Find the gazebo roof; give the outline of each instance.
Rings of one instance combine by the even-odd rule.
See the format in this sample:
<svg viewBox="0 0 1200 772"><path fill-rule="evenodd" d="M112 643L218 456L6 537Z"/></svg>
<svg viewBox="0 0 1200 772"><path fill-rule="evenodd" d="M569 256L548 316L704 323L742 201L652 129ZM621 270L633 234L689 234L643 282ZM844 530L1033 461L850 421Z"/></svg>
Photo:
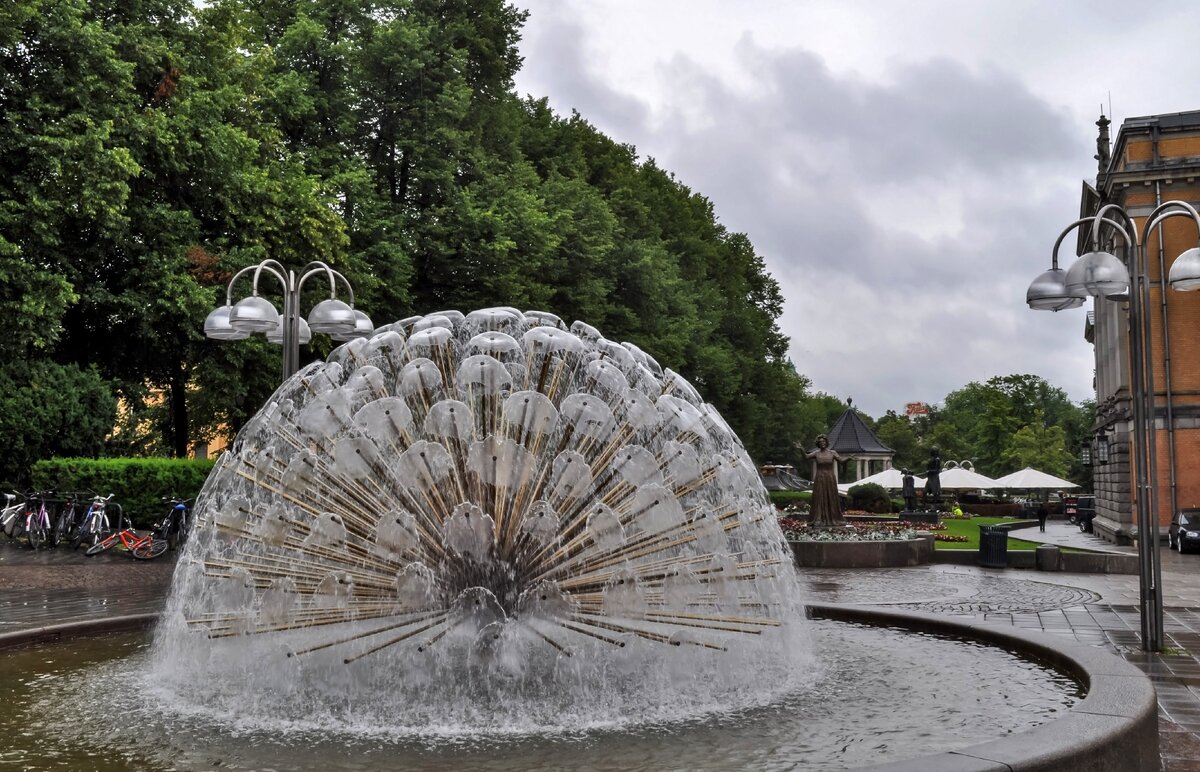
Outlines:
<svg viewBox="0 0 1200 772"><path fill-rule="evenodd" d="M838 419L828 433L829 447L840 455L849 457L874 455L890 457L894 455L894 450L882 444L876 435L863 421L851 406Z"/></svg>

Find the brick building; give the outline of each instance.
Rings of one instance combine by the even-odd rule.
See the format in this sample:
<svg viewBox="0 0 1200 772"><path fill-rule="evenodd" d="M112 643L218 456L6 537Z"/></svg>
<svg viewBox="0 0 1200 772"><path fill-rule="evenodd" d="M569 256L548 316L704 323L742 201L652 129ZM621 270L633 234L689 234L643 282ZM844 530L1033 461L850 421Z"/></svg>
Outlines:
<svg viewBox="0 0 1200 772"><path fill-rule="evenodd" d="M1156 492L1158 517L1164 535L1173 510L1200 506L1200 292L1177 292L1166 288L1165 278L1175 257L1198 244L1197 226L1187 217L1172 217L1147 238L1145 273L1150 290L1150 301L1143 313L1149 319L1151 343L1145 356L1152 369L1154 431L1149 435L1157 456ZM1200 206L1200 115L1200 111L1127 119L1109 147L1108 120L1101 115L1097 157L1099 168L1095 187L1084 182L1080 217L1090 216L1107 203L1119 204L1136 221L1139 235L1148 215L1162 201L1181 200ZM1093 466L1097 515L1094 524L1098 533L1114 541L1127 541L1136 531L1135 474L1131 466L1132 414L1128 303L1096 299L1085 328L1085 338L1094 345L1097 412L1096 437L1107 438L1108 462ZM1086 251L1086 229L1080 230L1079 252Z"/></svg>

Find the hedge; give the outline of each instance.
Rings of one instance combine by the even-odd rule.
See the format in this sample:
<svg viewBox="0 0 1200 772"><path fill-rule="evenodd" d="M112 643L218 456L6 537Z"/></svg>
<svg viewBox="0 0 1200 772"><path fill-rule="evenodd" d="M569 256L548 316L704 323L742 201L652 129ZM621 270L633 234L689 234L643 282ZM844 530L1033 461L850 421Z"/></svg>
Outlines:
<svg viewBox="0 0 1200 772"><path fill-rule="evenodd" d="M162 497L195 499L214 464L214 459L122 458L100 459L78 458L62 458L35 462L32 471L33 486L38 490L69 491L90 491L104 495L115 493L113 501L119 504L136 527L146 527L161 518L165 511Z"/></svg>
<svg viewBox="0 0 1200 772"><path fill-rule="evenodd" d="M807 503L811 501L812 491L782 490L769 490L768 494L770 501L778 507L782 508L789 504L798 503Z"/></svg>
<svg viewBox="0 0 1200 772"><path fill-rule="evenodd" d="M965 511L980 517L1022 517L1025 511L1023 506L1018 503L968 503L961 505Z"/></svg>

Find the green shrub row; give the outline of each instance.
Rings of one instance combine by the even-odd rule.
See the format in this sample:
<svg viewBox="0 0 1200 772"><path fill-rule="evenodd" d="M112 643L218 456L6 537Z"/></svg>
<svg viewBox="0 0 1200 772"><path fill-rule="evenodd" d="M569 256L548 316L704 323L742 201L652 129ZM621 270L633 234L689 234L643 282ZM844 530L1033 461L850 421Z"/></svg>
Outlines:
<svg viewBox="0 0 1200 772"><path fill-rule="evenodd" d="M772 503L781 508L789 504L798 503L807 503L811 501L812 493L810 491L784 490L773 490L767 492Z"/></svg>
<svg viewBox="0 0 1200 772"><path fill-rule="evenodd" d="M1018 503L972 503L963 505L965 510L974 515L982 517L1021 517L1024 513L1024 509L1022 505Z"/></svg>
<svg viewBox="0 0 1200 772"><path fill-rule="evenodd" d="M137 527L146 527L161 518L166 509L160 499L167 497L195 499L214 463L212 459L123 458L101 459L77 458L61 458L35 462L32 471L33 487L38 490L71 491L91 491L103 495L115 493L114 499Z"/></svg>

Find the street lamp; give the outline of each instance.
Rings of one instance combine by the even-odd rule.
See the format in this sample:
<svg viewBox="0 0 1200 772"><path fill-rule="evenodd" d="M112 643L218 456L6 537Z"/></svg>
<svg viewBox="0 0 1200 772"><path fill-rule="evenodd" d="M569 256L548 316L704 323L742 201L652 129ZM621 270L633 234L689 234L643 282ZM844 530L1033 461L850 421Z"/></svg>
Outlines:
<svg viewBox="0 0 1200 772"><path fill-rule="evenodd" d="M1096 463L1100 465L1105 465L1109 463L1111 452L1110 438L1106 428L1100 431L1096 436Z"/></svg>
<svg viewBox="0 0 1200 772"><path fill-rule="evenodd" d="M269 342L283 345L282 376L285 381L299 369L299 346L310 341L313 332L327 333L337 341L372 335L374 327L367 314L354 309L353 289L343 275L320 261L310 262L297 274L273 259L268 259L238 271L228 283L226 304L212 311L205 320L204 330L207 337L219 340L242 340L255 333L264 333ZM300 316L299 305L304 284L310 277L322 275L328 278L330 297L317 303L310 312L307 321ZM265 272L279 280L284 298L282 315L266 298L259 296L259 278ZM252 294L236 304L232 304L232 287L239 278L253 270ZM349 304L337 299L337 279L344 284L349 296Z"/></svg>
<svg viewBox="0 0 1200 772"><path fill-rule="evenodd" d="M1133 438L1131 460L1136 472L1135 498L1138 530L1140 606L1142 650L1161 651L1163 636L1163 619L1157 498L1155 443L1153 439L1154 406L1153 364L1147 361L1153 349L1150 319L1144 312L1149 306L1149 286L1144 273L1147 262L1145 248L1152 231L1169 217L1190 216L1200 232L1200 213L1184 201L1168 201L1153 209L1139 235L1135 221L1123 208L1114 204L1103 205L1095 215L1077 220L1065 229L1054 244L1051 269L1038 276L1027 290L1027 303L1032 309L1056 311L1080 306L1087 297L1101 297L1129 304L1131 385L1133 409ZM1171 271L1171 286L1177 290L1200 289L1200 249L1192 248L1181 255ZM1090 226L1090 251L1079 257L1065 273L1058 268L1058 249L1068 233L1084 225ZM1105 228L1120 238L1125 248L1125 260L1101 249L1101 231Z"/></svg>

